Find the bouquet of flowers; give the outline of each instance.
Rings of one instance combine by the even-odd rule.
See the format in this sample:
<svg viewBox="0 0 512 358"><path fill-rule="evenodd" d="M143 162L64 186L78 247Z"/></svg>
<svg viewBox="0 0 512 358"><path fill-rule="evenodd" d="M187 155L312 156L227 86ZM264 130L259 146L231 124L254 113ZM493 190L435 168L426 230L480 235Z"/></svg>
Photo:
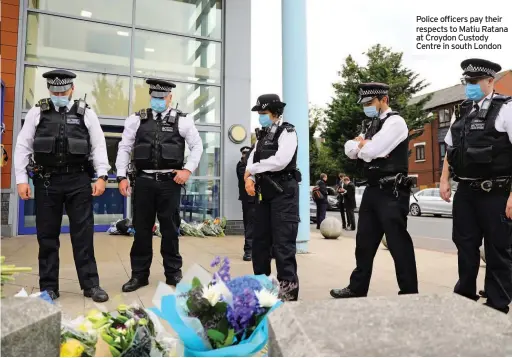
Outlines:
<svg viewBox="0 0 512 358"><path fill-rule="evenodd" d="M136 306L120 305L117 310L111 313L93 310L85 317L80 317L71 322L63 324L61 335L61 356L76 357L91 357L95 356L112 357L156 357L169 356L175 347L175 340L169 336L166 336L157 318L154 314Z"/></svg>
<svg viewBox="0 0 512 358"><path fill-rule="evenodd" d="M32 268L26 267L17 267L14 265L6 265L5 262L5 256L1 256L0 259L0 296L3 297L3 295L1 292L1 286L2 286L7 282L14 281L14 279L13 275L17 273L24 272L28 272L32 271Z"/></svg>
<svg viewBox="0 0 512 358"><path fill-rule="evenodd" d="M218 271L212 277L206 270L196 265L186 273L183 279L176 287L176 292L167 295L155 296L154 302L157 307L153 309L156 314L169 322L182 341L183 356L250 356L263 355L267 354L268 330L267 314L279 306L283 302L278 298L279 286L278 281L263 275L248 275L231 279L230 274L229 260L217 258L212 262L211 267L218 267Z"/></svg>

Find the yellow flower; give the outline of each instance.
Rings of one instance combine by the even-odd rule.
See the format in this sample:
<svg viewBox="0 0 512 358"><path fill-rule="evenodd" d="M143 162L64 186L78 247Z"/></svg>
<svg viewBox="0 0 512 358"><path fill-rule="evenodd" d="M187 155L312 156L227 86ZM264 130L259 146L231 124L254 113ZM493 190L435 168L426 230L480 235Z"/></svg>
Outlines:
<svg viewBox="0 0 512 358"><path fill-rule="evenodd" d="M82 354L84 350L84 346L78 340L74 339L68 339L65 343L61 344L60 356L63 357L80 357Z"/></svg>
<svg viewBox="0 0 512 358"><path fill-rule="evenodd" d="M117 310L120 312L125 312L130 308L126 305L124 304L122 304L118 306Z"/></svg>

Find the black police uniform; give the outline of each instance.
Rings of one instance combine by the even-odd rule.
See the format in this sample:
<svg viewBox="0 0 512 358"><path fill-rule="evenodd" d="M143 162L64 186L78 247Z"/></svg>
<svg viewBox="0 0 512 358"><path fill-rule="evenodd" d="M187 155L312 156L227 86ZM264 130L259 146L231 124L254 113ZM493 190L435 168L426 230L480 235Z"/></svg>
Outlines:
<svg viewBox="0 0 512 358"><path fill-rule="evenodd" d="M505 211L512 181L512 145L507 133L497 131L495 125L497 119L503 106L511 102L512 98L494 93L477 104L470 100L464 101L456 110L456 118L450 129L452 143L447 148L447 159L455 179L459 184L453 200L453 240L458 250L459 281L455 287L454 292L471 299L477 300L476 289L476 279L479 271L480 257L479 250L483 237L486 259L485 293L487 297L487 305L504 312L508 312L512 293L512 221L506 217ZM494 77L501 68L498 64L483 59L468 59L461 63L465 80L469 81L486 77Z"/></svg>
<svg viewBox="0 0 512 358"><path fill-rule="evenodd" d="M277 277L285 294L283 300L297 300L299 291L299 281L297 273L296 250L296 242L299 220L299 183L301 179L296 165L297 151L296 148L293 157L283 170L277 171L270 171L256 175L257 201L254 224L257 229L254 233L252 256L254 273L270 275L272 250L276 261ZM257 132L257 142L254 150L253 161L248 164L256 163L275 155L279 148L279 137L286 131L292 133L296 132L294 126L284 121L281 125L275 124ZM276 94L269 94L260 96L252 111L258 111L269 110L281 115L285 105Z"/></svg>
<svg viewBox="0 0 512 358"><path fill-rule="evenodd" d="M241 147L241 152L244 157L238 162L236 166L239 190L239 199L242 203L242 207L244 228L244 235L245 239L244 246L244 252L243 261L252 261L252 247L254 228L254 222L253 224L256 199L252 196L248 195L245 189L245 185L244 176L247 164L247 161L253 149L250 147Z"/></svg>
<svg viewBox="0 0 512 358"><path fill-rule="evenodd" d="M407 178L408 170L408 138L406 138L384 158L377 158L368 163L360 160L364 168L364 176L367 180L367 186L364 192L359 210L359 215L355 253L357 265L351 276L349 286L343 289L331 289L331 295L335 298L364 297L368 293L373 266L373 261L384 233L395 263L396 275L400 290L398 294L411 294L418 293L418 283L414 249L412 240L407 230L407 217L409 210L410 182ZM388 96L389 85L377 83L366 83L360 85L360 97L358 103L368 103L376 97ZM365 129L364 138L371 140L375 134L379 132L388 118L399 113L389 111L384 118L376 117L364 124Z"/></svg>
<svg viewBox="0 0 512 358"><path fill-rule="evenodd" d="M93 244L94 223L91 190L91 178L95 172L88 160L91 151L90 136L84 121L85 110L91 111L83 101L75 101L69 110L61 106L57 112L50 98L40 100L37 105L40 109L40 120L36 130L33 145L35 168L33 178L35 191L37 236L39 244L39 265L40 289L49 291L54 298L59 297L59 238L64 205L69 219L70 233L73 252L79 283L86 297L91 297L98 302L108 301L108 295L99 286L99 279ZM53 92L64 92L71 88L75 73L63 70L55 70L42 74L46 78L49 90Z"/></svg>
<svg viewBox="0 0 512 358"><path fill-rule="evenodd" d="M156 215L160 223L161 241L161 251L167 285L176 285L182 279L182 258L179 252L180 200L182 186L174 181L175 172L149 172L153 170L180 170L184 167L185 141L179 131L180 118L187 115L176 109L169 109L163 117L159 112L154 119L152 108L139 110L135 115L140 118L140 124L136 133L133 149L133 162L136 172L136 176L134 188L134 212L133 221L135 232L133 245L130 253L132 277L122 288L123 292L130 292L148 284L153 254L153 229ZM151 97L162 98L169 94L176 85L168 81L153 79L148 79L149 89ZM118 181L123 181L126 177L118 177Z"/></svg>

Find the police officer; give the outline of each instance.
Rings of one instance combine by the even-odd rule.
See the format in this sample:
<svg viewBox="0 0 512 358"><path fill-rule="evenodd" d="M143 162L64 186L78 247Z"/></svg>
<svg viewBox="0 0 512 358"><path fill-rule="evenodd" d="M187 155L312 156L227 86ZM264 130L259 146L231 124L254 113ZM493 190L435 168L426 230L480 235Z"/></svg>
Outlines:
<svg viewBox="0 0 512 358"><path fill-rule="evenodd" d="M511 194L512 160L512 98L497 94L494 89L496 73L502 69L500 65L486 60L473 58L462 61L463 79L467 99L456 109L454 121L445 138L447 153L444 163L440 186L441 197L446 201L450 201L451 191L449 180L451 166L455 181L459 181L453 204L453 239L458 251L458 261L459 281L455 287L454 292L471 299L477 300L476 289L476 281L479 269L480 257L479 248L484 242L486 261L485 294L487 298L486 305L506 313L508 312L512 293L512 230L512 198Z"/></svg>
<svg viewBox="0 0 512 358"><path fill-rule="evenodd" d="M50 93L50 98L42 99L28 112L17 140L14 158L18 193L23 200L29 200L31 195L27 172L33 154L34 170L30 170L33 177L35 192L37 237L39 245L39 285L41 291L47 291L52 300L59 297L59 240L64 204L69 218L70 233L73 252L79 282L85 297L89 297L98 302L108 301L108 295L99 285L99 279L93 244L94 222L92 202L92 196L101 196L105 190L110 168L107 154L105 138L97 116L83 100L72 101L75 73L62 70L53 70L43 74ZM91 179L94 169L98 177L91 191ZM92 165L88 162L92 157Z"/></svg>
<svg viewBox="0 0 512 358"><path fill-rule="evenodd" d="M179 252L179 241L178 236L180 221L179 209L180 205L181 189L199 164L203 149L202 140L195 126L193 118L171 107L172 95L171 90L177 86L169 81L154 79L148 79L151 108L143 109L131 115L126 119L121 142L119 143L116 164L120 192L124 197L129 195L129 183L126 176L133 149L133 163L136 170L136 183L134 187L135 205L133 220L135 235L130 255L132 272L131 279L121 287L123 292L131 292L149 284L149 277L153 254L152 242L153 238L152 229L157 216L159 221L162 237L160 251L162 255L166 284L175 286L182 278L182 258ZM190 152L185 165L185 143L189 146Z"/></svg>
<svg viewBox="0 0 512 358"><path fill-rule="evenodd" d="M294 126L281 120L285 105L276 94L266 94L260 96L252 110L259 112L259 121L263 129L257 132L257 141L254 148L249 157L245 177L245 186L248 194L256 197L255 227L252 256L254 274L271 275L271 256L272 246L277 268L277 277L280 282L282 298L286 300L298 300L299 282L297 273L296 250L296 241L299 219L299 201L298 184L301 180L296 164L297 152L297 137Z"/></svg>
<svg viewBox="0 0 512 358"><path fill-rule="evenodd" d="M360 207L355 253L357 265L351 276L349 286L342 289L333 289L330 293L333 298L367 297L372 271L374 258L384 233L395 264L396 275L401 294L411 294L418 293L418 286L415 256L412 239L407 230L407 220L411 182L407 180L408 168L408 128L404 119L389 107L389 86L381 83L364 83L359 86L360 91L358 103L362 104L365 115L371 119L363 127L363 133L353 140L346 141L345 152L349 158L362 161L367 184Z"/></svg>
<svg viewBox="0 0 512 358"><path fill-rule="evenodd" d="M255 197L248 195L245 189L245 184L244 177L246 169L248 156L249 156L253 148L245 146L246 147L241 148L242 157L236 166L239 190L239 199L242 203L242 207L245 239L243 261L252 261L252 246L254 227L253 222L255 206Z"/></svg>

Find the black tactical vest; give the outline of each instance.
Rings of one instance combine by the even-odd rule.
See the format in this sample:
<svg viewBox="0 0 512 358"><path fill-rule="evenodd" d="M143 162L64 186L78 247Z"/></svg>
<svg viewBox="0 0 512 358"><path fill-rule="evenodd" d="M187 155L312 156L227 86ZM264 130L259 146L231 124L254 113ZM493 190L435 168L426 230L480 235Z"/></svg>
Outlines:
<svg viewBox="0 0 512 358"><path fill-rule="evenodd" d="M512 175L512 147L507 132L498 132L495 127L495 122L503 104L510 102L512 98L496 94L492 98L486 111L484 102L478 113L472 112L473 102L468 100L464 101L456 111L456 119L450 129L454 146L447 148L447 160L456 176L464 178L492 178Z"/></svg>
<svg viewBox="0 0 512 358"><path fill-rule="evenodd" d="M177 169L182 169L184 164L185 144L184 138L180 135L178 125L181 112L174 109L170 110L160 121L154 120L152 109L148 108L136 113L140 118L140 125L136 134L134 148L134 153L133 157L135 166L138 170L154 170ZM177 111L177 115L171 117L172 111Z"/></svg>
<svg viewBox="0 0 512 358"><path fill-rule="evenodd" d="M291 123L284 122L279 126L273 126L266 128L263 133L262 138L258 138L258 142L254 152L253 161L254 163L258 163L262 160L267 159L276 154L278 150L279 146L278 141L280 136L283 132L285 130L289 132L295 132L295 128ZM295 171L297 167L296 163L297 155L297 147L290 163L280 172L290 172Z"/></svg>
<svg viewBox="0 0 512 358"><path fill-rule="evenodd" d="M408 137L394 149L389 154L386 158L377 158L368 163L360 159L358 160L363 163L363 175L369 182L373 182L377 181L381 178L388 176L394 176L400 173L407 175L408 173ZM398 112L393 111L388 113L385 118L381 119L377 117L369 121L366 126L365 135L365 139L371 140L381 129L387 119L391 116L398 115Z"/></svg>
<svg viewBox="0 0 512 358"><path fill-rule="evenodd" d="M33 146L35 163L44 167L56 167L80 165L87 164L90 153L90 137L89 132L85 124L83 116L77 113L77 100L67 113L60 113L56 111L51 99L43 99L35 105L41 108L40 119L39 123L36 129Z"/></svg>

